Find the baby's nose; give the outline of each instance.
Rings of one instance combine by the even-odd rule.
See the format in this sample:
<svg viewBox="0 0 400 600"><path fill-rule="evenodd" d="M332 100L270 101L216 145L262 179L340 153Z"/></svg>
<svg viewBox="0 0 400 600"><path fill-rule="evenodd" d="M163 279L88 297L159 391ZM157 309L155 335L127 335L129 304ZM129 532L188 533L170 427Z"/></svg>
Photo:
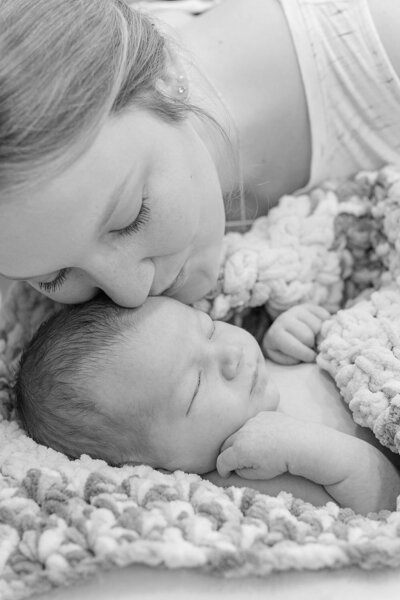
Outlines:
<svg viewBox="0 0 400 600"><path fill-rule="evenodd" d="M237 375L239 371L239 367L242 359L243 351L241 347L234 345L228 345L230 346L225 346L221 352L220 359L220 364L221 372L224 378L228 380L234 379Z"/></svg>

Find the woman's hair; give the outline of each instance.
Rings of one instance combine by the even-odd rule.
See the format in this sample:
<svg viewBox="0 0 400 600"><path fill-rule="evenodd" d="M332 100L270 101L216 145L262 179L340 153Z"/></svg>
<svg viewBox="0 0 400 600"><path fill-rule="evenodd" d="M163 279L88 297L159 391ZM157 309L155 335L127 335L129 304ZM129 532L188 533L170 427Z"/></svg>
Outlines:
<svg viewBox="0 0 400 600"><path fill-rule="evenodd" d="M171 52L164 37L147 17L137 10L133 10L122 0L0 0L0 192L3 198L29 184L39 183L67 167L92 143L101 126L110 115L119 113L134 103L154 112L162 118L175 122L181 121L189 111L205 114L185 99L170 97L156 86L157 79L167 77Z"/></svg>

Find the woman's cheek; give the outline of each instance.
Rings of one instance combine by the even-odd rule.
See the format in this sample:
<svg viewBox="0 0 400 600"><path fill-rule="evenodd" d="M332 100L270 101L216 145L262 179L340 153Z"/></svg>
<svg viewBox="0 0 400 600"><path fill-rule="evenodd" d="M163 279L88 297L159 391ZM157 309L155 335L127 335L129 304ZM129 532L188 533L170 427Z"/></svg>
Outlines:
<svg viewBox="0 0 400 600"><path fill-rule="evenodd" d="M161 210L155 210L149 227L146 233L151 239L154 246L160 253L164 251L171 253L177 252L187 247L192 241L198 228L198 219L195 211L190 211L190 206L172 201L168 206L168 200L166 197L165 202L166 206Z"/></svg>

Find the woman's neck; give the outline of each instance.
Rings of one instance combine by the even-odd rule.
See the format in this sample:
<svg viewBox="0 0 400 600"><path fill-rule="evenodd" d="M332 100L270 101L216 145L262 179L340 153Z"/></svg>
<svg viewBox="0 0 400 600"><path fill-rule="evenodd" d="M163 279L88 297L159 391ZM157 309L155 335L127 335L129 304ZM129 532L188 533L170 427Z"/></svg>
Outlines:
<svg viewBox="0 0 400 600"><path fill-rule="evenodd" d="M264 213L284 193L289 193L306 184L309 172L311 148L306 101L296 58L287 24L279 3L275 0L231 0L221 4L206 14L194 19L179 31L179 38L189 62L192 81L192 99L211 113L231 135L236 131L239 140L243 181L248 209L253 212L252 217ZM228 167L221 163L220 150L213 149L224 191L231 186Z"/></svg>

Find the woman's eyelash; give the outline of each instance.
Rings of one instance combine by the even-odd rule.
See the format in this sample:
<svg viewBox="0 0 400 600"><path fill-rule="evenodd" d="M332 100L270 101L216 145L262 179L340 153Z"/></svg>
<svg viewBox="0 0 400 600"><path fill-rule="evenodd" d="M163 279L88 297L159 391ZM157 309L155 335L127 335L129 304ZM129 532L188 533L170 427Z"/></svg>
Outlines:
<svg viewBox="0 0 400 600"><path fill-rule="evenodd" d="M133 222L127 226L121 229L115 230L114 232L121 236L124 236L136 233L149 221L150 215L150 209L148 205L148 198L143 198L140 210L137 216Z"/></svg>
<svg viewBox="0 0 400 600"><path fill-rule="evenodd" d="M60 270L57 276L53 281L47 282L39 282L38 285L40 289L48 293L55 293L62 286L66 279L69 269L65 268Z"/></svg>
<svg viewBox="0 0 400 600"><path fill-rule="evenodd" d="M147 202L148 198L143 198L140 210L134 221L126 227L115 231L119 235L123 236L138 232L148 221L150 216L150 209ZM66 279L69 269L66 268L61 270L53 281L49 282L38 282L39 289L40 289L48 293L56 293L64 283Z"/></svg>

